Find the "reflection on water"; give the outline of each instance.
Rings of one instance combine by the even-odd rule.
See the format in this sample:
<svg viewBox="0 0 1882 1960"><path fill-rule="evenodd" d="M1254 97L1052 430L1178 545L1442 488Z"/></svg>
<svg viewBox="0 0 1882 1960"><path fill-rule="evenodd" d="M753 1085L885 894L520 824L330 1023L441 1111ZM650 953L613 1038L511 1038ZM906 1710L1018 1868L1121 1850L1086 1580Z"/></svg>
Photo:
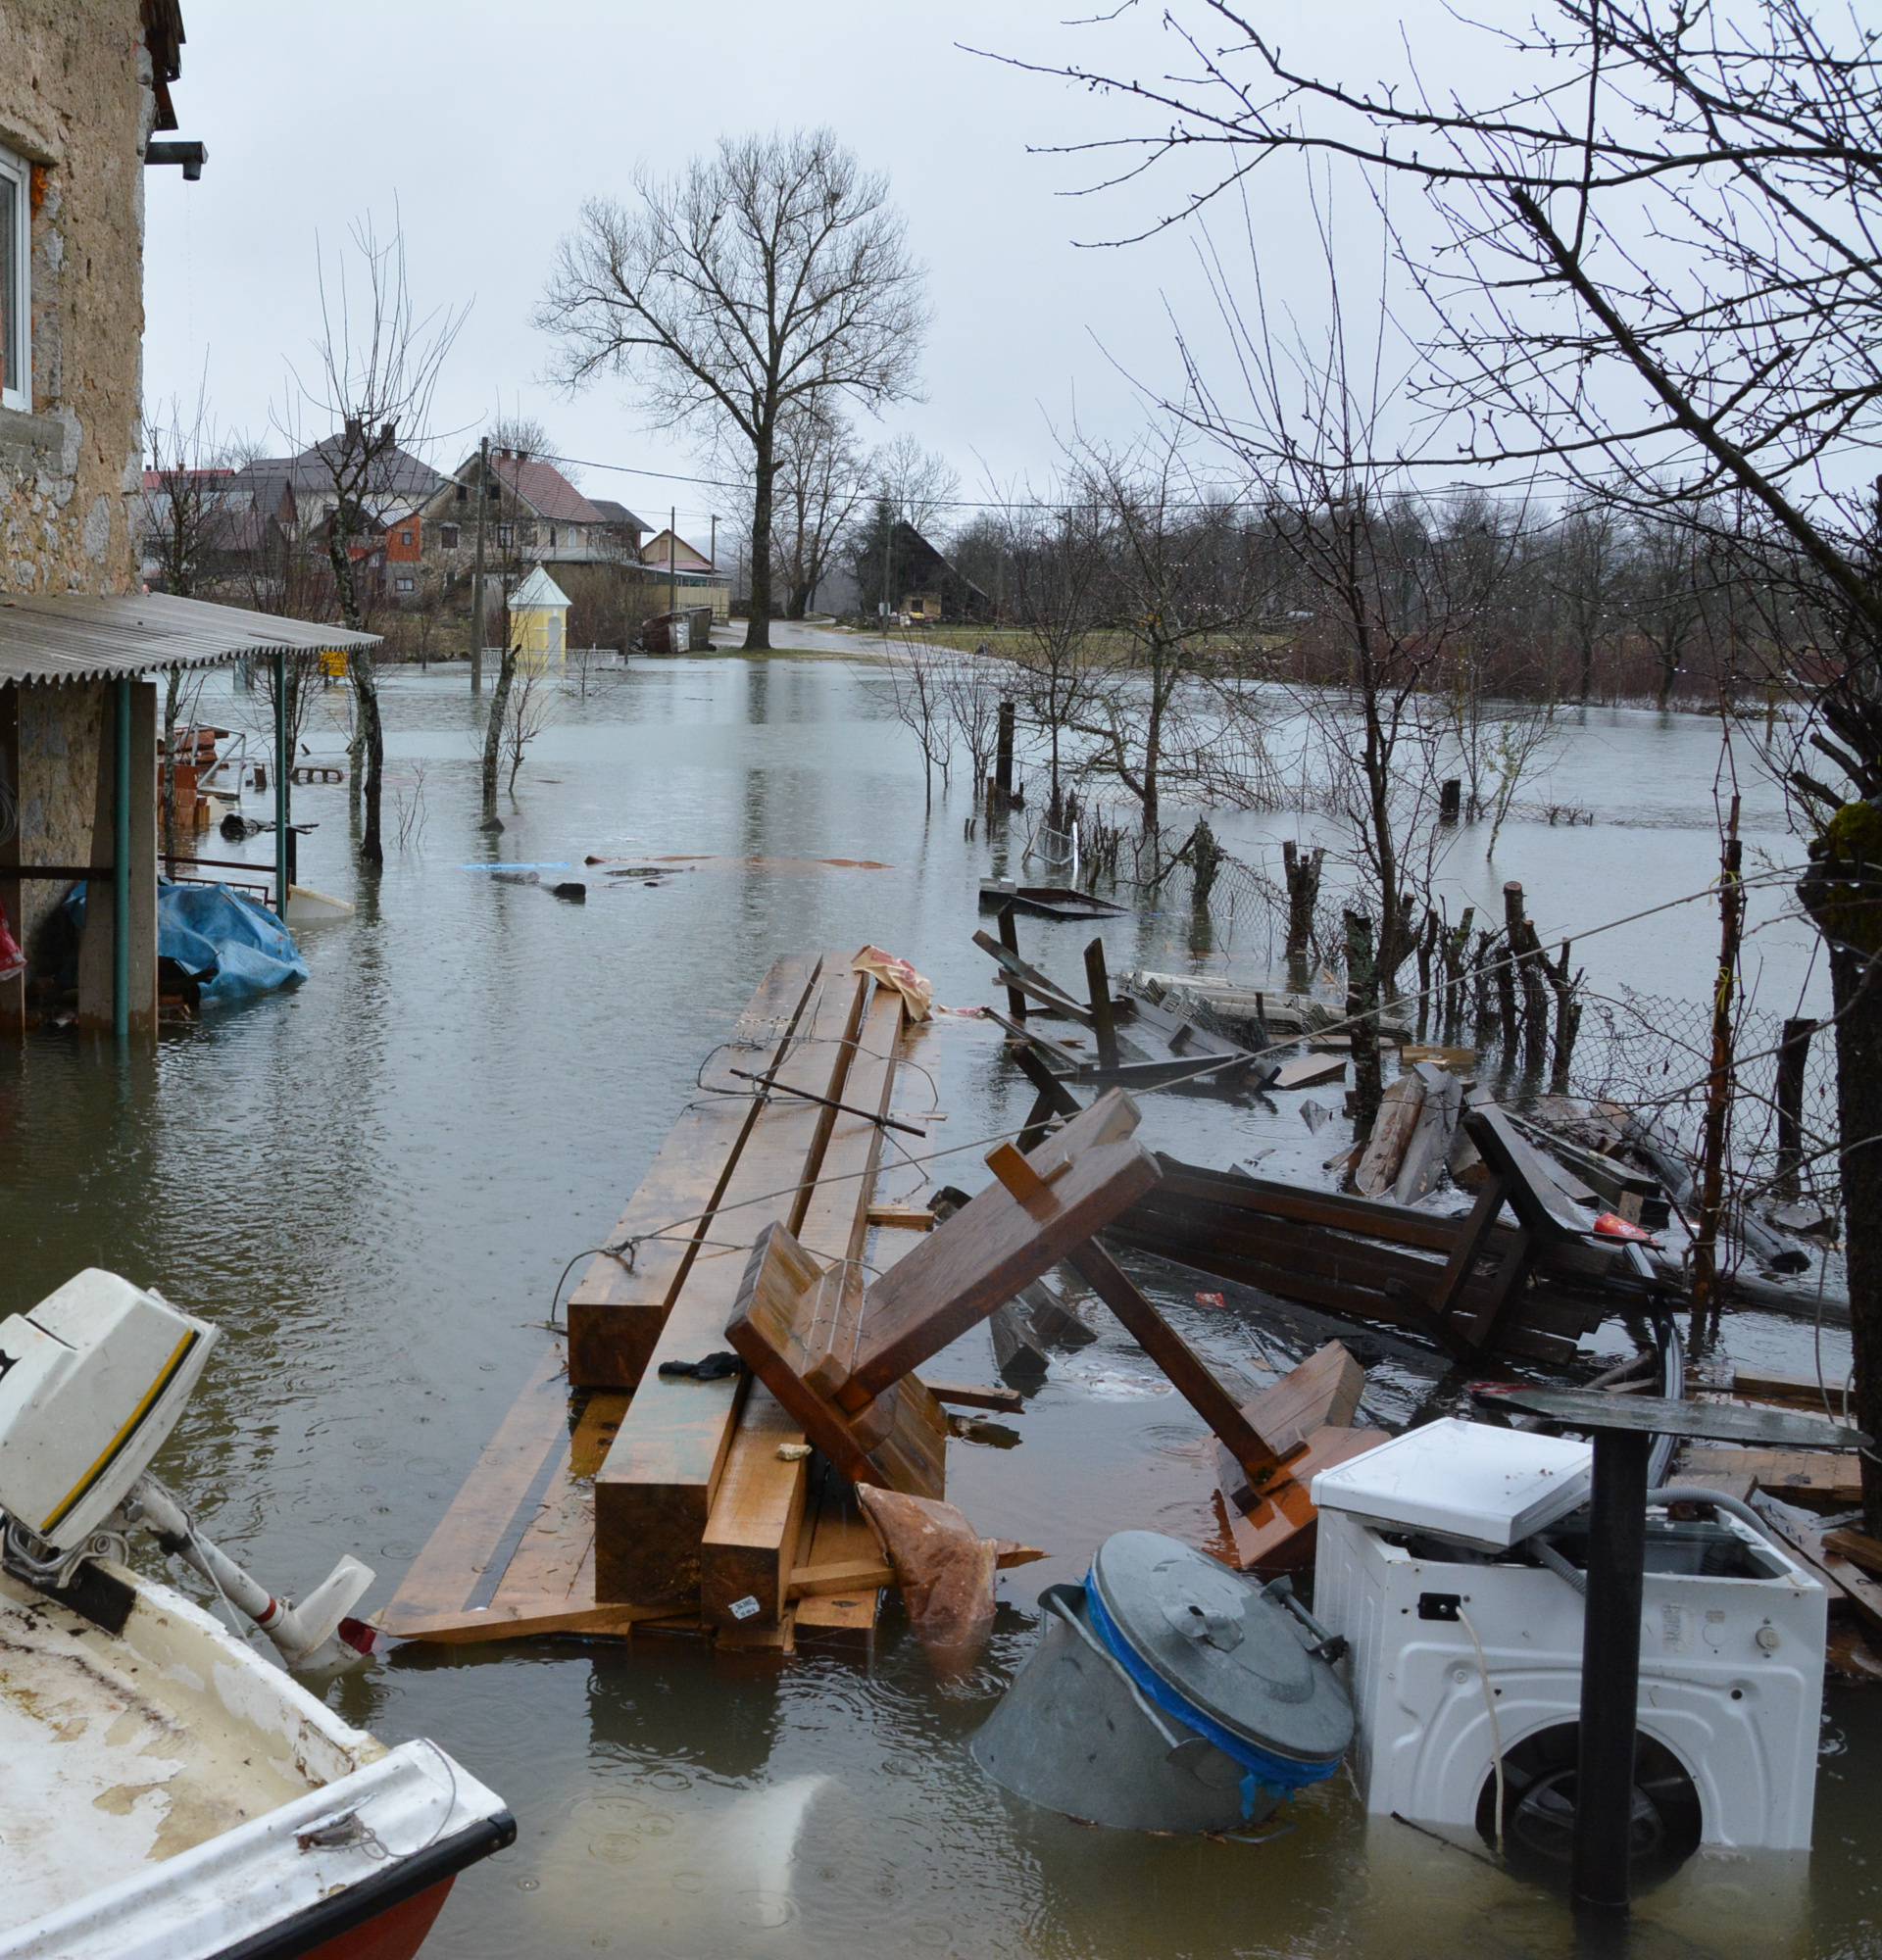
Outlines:
<svg viewBox="0 0 1882 1960"><path fill-rule="evenodd" d="M879 943L913 957L950 1003L987 998L985 965L969 945L986 845L964 839L961 803L924 812L918 767L876 674L829 661L645 662L557 706L498 839L477 835L473 713L462 674L387 678L391 801L418 811L375 892L352 877L342 790L300 790L305 882L358 902L355 918L308 932L306 988L166 1040L154 1063L51 1038L0 1055L0 1215L9 1311L91 1262L113 1265L214 1319L227 1335L168 1464L212 1527L283 1587L306 1586L350 1547L391 1581L419 1548L541 1349L550 1289L568 1257L606 1231L693 1085L694 1070L780 951ZM466 1878L430 1948L439 1956L905 1953L994 1955L1569 1953L1558 1902L1395 1825L1367 1826L1344 1781L1304 1797L1284 1838L1263 1846L1115 1837L1023 1808L980 1778L966 1742L1033 1641L1032 1599L1044 1584L1076 1577L1108 1529L1151 1525L1203 1544L1213 1533L1205 1438L1114 1324L1094 1311L1101 1340L1061 1365L1022 1420L1019 1451L954 1446L950 1490L983 1531L1050 1546L1052 1558L1009 1577L993 1647L977 1674L944 1691L892 1620L873 1672L828 1656L731 1670L686 1647L576 1645L405 1655L334 1690L348 1714L395 1736L432 1734L504 1793L522 1820L519 1848ZM1444 874L1480 903L1507 876L1522 877L1546 926L1578 928L1707 882L1714 735L1701 722L1599 714L1557 766L1619 830L1510 825L1493 865L1465 831ZM1644 1903L1633 1940L1639 1954L1862 1952L1875 1904L1860 1763L1882 1743L1869 1703L1833 1696L1808 1897L1759 1868L1706 1861ZM965 1145L1010 1126L1021 1104L988 1027L948 1018L917 1049L938 1089L937 1147ZM1295 1113L1186 1101L1149 1106L1148 1137L1209 1161L1307 1165L1316 1153ZM1164 1271L1162 1301L1214 1366L1257 1382L1326 1338L1316 1315L1253 1327ZM1660 922L1577 944L1598 982L1699 997L1706 937ZM590 854L637 862L680 853L706 860L654 886L590 866L584 908L463 867L500 861L579 863ZM1431 1386L1429 1358L1385 1335L1358 1337L1377 1415L1402 1421ZM1189 909L1149 907L1104 928L1112 967L1187 963ZM1026 924L1026 947L1070 972L1090 927ZM1774 982L1803 974L1808 939L1782 925L1758 936ZM1260 972L1265 945L1246 920L1216 937L1213 963ZM985 1379L992 1359L977 1331L936 1371ZM1294 827L1242 817L1218 826L1239 851ZM978 1152L962 1151L944 1174L973 1184ZM1753 803L1752 828L1775 831L1775 803ZM1795 1336L1745 1324L1769 1351Z"/></svg>

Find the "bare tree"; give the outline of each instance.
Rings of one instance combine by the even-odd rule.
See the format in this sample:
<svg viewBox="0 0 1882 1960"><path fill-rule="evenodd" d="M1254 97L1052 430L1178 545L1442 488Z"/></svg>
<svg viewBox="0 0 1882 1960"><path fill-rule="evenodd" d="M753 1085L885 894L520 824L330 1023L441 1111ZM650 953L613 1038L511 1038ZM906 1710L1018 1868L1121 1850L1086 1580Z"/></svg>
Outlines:
<svg viewBox="0 0 1882 1960"><path fill-rule="evenodd" d="M1071 451L1073 490L1099 531L1098 603L1127 657L1100 671L1080 730L1095 741L1094 763L1120 784L1138 806L1141 838L1157 874L1164 791L1170 779L1231 805L1249 802L1256 777L1239 762L1257 697L1231 685L1240 672L1239 640L1258 608L1241 522L1232 505L1214 495L1191 464L1196 435L1186 416L1166 417L1125 450L1082 440Z"/></svg>
<svg viewBox="0 0 1882 1960"><path fill-rule="evenodd" d="M1783 574L1785 616L1818 627L1814 646L1783 649L1811 708L1800 747L1777 759L1812 837L1800 896L1827 945L1837 1026L1840 1141L1859 1426L1882 1426L1882 523L1869 492L1882 407L1882 65L1858 10L1817 10L1805 0L1728 7L1674 0L1555 0L1491 31L1501 54L1478 98L1428 93L1418 72L1373 82L1297 65L1243 12L1219 0L1171 22L1187 46L1186 77L1160 83L1072 71L1144 106L1150 126L1118 140L1140 164L1202 152L1221 165L1208 184L1185 184L1171 220L1202 210L1271 158L1304 150L1358 165L1389 211L1392 179L1417 187L1436 235L1397 235L1411 282L1429 308L1416 387L1459 434L1451 458L1552 468L1562 481L1683 523ZM1882 1453L1862 1459L1866 1527L1882 1532ZM1737 506L1720 537L1718 498Z"/></svg>
<svg viewBox="0 0 1882 1960"><path fill-rule="evenodd" d="M351 255L343 252L330 270L323 252L318 257L321 318L317 377L300 385L301 399L334 430L312 448L332 499L325 539L337 609L347 627L365 630L367 602L354 554L355 542L380 537L393 517L409 513L427 485L414 482L402 445L423 447L437 378L465 317L463 310L419 314L410 295L403 233L397 227L382 241L369 216L350 228ZM352 754L352 791L365 808L359 857L370 867L383 863L381 817L383 736L376 678L371 650L360 646L348 655L358 715Z"/></svg>
<svg viewBox="0 0 1882 1960"><path fill-rule="evenodd" d="M508 768L506 790L514 798L517 779L528 749L553 717L554 693L546 684L542 665L533 660L517 662L506 706L503 724L503 750Z"/></svg>
<svg viewBox="0 0 1882 1960"><path fill-rule="evenodd" d="M924 804L931 807L935 774L940 773L944 796L951 778L954 733L949 686L951 660L949 652L918 636L909 636L889 659L887 666L896 716L915 736L922 756L924 776Z"/></svg>
<svg viewBox="0 0 1882 1960"><path fill-rule="evenodd" d="M806 616L862 503L867 487L866 466L852 431L831 401L812 396L793 406L780 419L771 548L785 587L784 616L800 620Z"/></svg>
<svg viewBox="0 0 1882 1960"><path fill-rule="evenodd" d="M184 597L195 595L217 548L226 546L235 501L229 446L216 433L203 389L199 388L194 410L187 413L173 396L167 411L145 416L144 443L148 463L140 509L139 544L144 560L159 589ZM182 669L173 666L167 671L164 708L161 787L163 848L166 858L173 858L177 852L175 733L183 700Z"/></svg>
<svg viewBox="0 0 1882 1960"><path fill-rule="evenodd" d="M732 431L750 450L753 492L749 649L768 648L772 594L771 549L780 418L797 404L852 398L871 408L912 394L927 316L920 273L881 176L864 172L828 129L786 136L727 138L674 180L638 177L636 206L596 198L583 205L578 228L563 240L537 322L561 341L560 378L573 388L604 372L639 374L652 412L666 424L698 423Z"/></svg>
<svg viewBox="0 0 1882 1960"><path fill-rule="evenodd" d="M1561 636L1575 662L1577 700L1585 707L1592 693L1595 656L1614 616L1622 530L1616 513L1605 498L1584 494L1573 497L1561 514L1546 570Z"/></svg>
<svg viewBox="0 0 1882 1960"><path fill-rule="evenodd" d="M884 613L892 612L909 591L919 553L917 541L933 545L959 489L958 474L942 456L925 449L915 437L906 433L874 451L867 461L870 512L853 525L851 563L860 593L868 605L879 603Z"/></svg>
<svg viewBox="0 0 1882 1960"><path fill-rule="evenodd" d="M1105 680L1093 644L1100 612L1097 583L1102 558L1101 542L1089 507L1068 503L1056 510L1036 506L1016 513L1010 526L1011 608L1017 629L1011 642L1011 666L1016 703L1047 742L1049 770L1048 825L1055 830L1065 829L1066 739L1085 721Z"/></svg>

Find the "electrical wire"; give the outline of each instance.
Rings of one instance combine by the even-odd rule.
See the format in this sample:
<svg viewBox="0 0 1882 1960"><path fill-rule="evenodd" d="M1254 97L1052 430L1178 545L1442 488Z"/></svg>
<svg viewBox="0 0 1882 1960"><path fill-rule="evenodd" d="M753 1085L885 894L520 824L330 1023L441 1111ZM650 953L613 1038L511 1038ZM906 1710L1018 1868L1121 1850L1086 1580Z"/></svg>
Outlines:
<svg viewBox="0 0 1882 1960"><path fill-rule="evenodd" d="M1496 1793L1495 1804L1496 1823L1495 1849L1499 1859L1504 1855L1504 1817L1506 1798L1506 1777L1503 1742L1494 1688L1491 1680L1484 1648L1468 1614L1459 1605L1458 1617L1469 1639L1475 1655L1484 1700L1490 1724Z"/></svg>

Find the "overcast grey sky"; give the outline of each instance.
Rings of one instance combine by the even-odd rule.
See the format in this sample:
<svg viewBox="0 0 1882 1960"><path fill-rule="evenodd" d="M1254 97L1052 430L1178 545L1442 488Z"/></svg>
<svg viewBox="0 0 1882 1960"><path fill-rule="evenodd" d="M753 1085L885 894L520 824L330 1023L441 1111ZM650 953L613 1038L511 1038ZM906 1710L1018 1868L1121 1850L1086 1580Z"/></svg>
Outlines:
<svg viewBox="0 0 1882 1960"><path fill-rule="evenodd" d="M698 441L647 428L630 391L606 381L570 400L543 383L549 348L529 321L555 244L587 194L629 192L636 165L674 171L722 132L828 122L868 167L885 171L930 278L934 319L923 366L926 400L892 412L873 435L911 431L954 462L968 495L1051 473L1054 423L1115 438L1142 415L1117 368L1157 387L1176 376L1166 303L1190 320L1207 312L1189 229L1121 252L1078 250L1073 239L1111 234L1150 208L1142 191L1085 204L1055 194L1089 179L1090 162L1026 155L1026 145L1118 132L1131 114L1114 102L973 58L954 43L978 43L1034 59L1124 60L1134 33L1151 67L1168 48L1154 8L1107 38L1061 24L1083 8L1017 0L959 0L945 6L837 0L709 0L658 5L580 0L521 9L488 0L413 0L397 7L334 0L314 26L304 11L249 0L184 0L188 38L176 100L182 135L206 140L211 160L200 183L154 171L148 179L146 385L152 402L193 397L206 363L210 404L221 426L264 437L289 389L288 361L311 372L318 235L330 251L363 212L389 230L398 200L415 300L422 307L473 304L438 391L435 430L473 432L498 406L536 416L568 455L654 470L700 471ZM1278 184L1260 220L1264 274L1312 304L1322 282L1306 215ZM590 467L582 482L661 523L676 502L685 532L728 502L702 489ZM1399 11L1367 0L1341 0L1333 14L1352 46L1391 45ZM1270 0L1263 17L1324 40L1327 6ZM430 457L448 467L465 440L452 435Z"/></svg>

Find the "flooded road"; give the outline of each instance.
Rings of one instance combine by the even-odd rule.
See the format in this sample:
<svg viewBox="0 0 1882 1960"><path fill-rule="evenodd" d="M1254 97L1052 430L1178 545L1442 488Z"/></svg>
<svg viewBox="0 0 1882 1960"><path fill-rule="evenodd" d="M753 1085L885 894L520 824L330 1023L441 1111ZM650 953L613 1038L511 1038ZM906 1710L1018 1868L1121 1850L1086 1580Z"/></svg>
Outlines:
<svg viewBox="0 0 1882 1960"><path fill-rule="evenodd" d="M495 841L478 836L472 707L463 672L388 676L388 861L375 893L355 884L341 788L299 790L303 882L360 903L354 918L306 932L307 986L165 1040L154 1062L49 1037L0 1055L0 1222L9 1310L93 1262L113 1266L216 1321L226 1335L167 1464L207 1524L282 1589L306 1588L349 1548L378 1568L382 1603L539 1356L556 1275L608 1230L727 1026L778 953L875 942L911 956L951 1004L988 999L986 964L969 945L987 844L964 838L965 799L924 811L918 760L874 671L833 660L640 662L558 702ZM1211 1540L1210 1475L1200 1425L1113 1324L1062 1366L1022 1419L1018 1451L953 1445L949 1490L982 1531L1050 1546L1051 1561L1003 1578L999 1633L977 1674L943 1690L891 1611L872 1670L836 1657L727 1665L682 1645L553 1645L402 1654L335 1690L348 1715L393 1739L430 1734L508 1798L521 1822L518 1848L463 1879L427 1953L452 1956L955 1954L999 1956L1554 1954L1574 1950L1560 1904L1465 1855L1366 1820L1344 1778L1299 1801L1287 1836L1263 1845L1120 1838L1024 1809L984 1782L965 1745L1030 1646L1040 1586L1080 1576L1096 1542L1124 1524ZM1717 736L1701 721L1601 712L1563 753L1564 798L1603 812L1595 829L1511 822L1491 866L1466 831L1444 875L1480 904L1511 875L1527 885L1546 938L1573 929L1595 984L1701 999L1713 924L1703 906L1593 938L1586 928L1706 885ZM1870 1798L1882 1707L1846 1691L1831 1695L1810 1876L1703 1858L1641 1904L1632 1952L1853 1955L1878 1950ZM986 1026L944 1019L920 1043L949 1148L1010 1128L1024 1104ZM1296 1115L1152 1102L1145 1136L1213 1162L1272 1151L1269 1168L1312 1154ZM1166 1271L1159 1297L1223 1372L1300 1355L1324 1337L1319 1325L1213 1310ZM1810 944L1780 886L1753 898L1772 1012L1807 980ZM1108 929L1112 968L1186 965L1195 948L1186 906ZM1372 1407L1402 1417L1430 1377L1430 1359L1368 1336ZM570 864L591 886L585 907L470 868L493 860ZM656 888L578 868L586 854L702 858ZM1069 971L1089 929L1027 924L1027 950ZM1754 849L1789 862L1772 796L1747 795ZM992 1359L978 1330L935 1373L986 1380ZM1266 946L1241 927L1210 961L1258 973ZM1732 1338L1795 1356L1800 1331L1745 1321ZM1240 852L1294 827L1246 817L1220 826ZM342 737L318 715L309 746L334 751ZM939 1168L977 1184L977 1151ZM241 698L205 704L242 726Z"/></svg>

